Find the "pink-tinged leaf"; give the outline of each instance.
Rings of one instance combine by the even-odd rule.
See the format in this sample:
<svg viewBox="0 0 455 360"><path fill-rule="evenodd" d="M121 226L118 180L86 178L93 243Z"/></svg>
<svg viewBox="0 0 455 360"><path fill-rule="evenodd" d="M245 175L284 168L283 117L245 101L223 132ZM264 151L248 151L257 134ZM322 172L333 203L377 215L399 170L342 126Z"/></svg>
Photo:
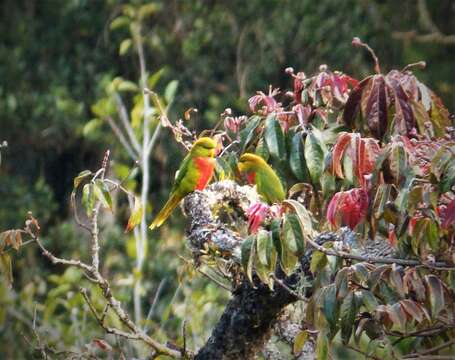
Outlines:
<svg viewBox="0 0 455 360"><path fill-rule="evenodd" d="M308 125L309 123L309 119L312 114L312 111L311 106L307 105L308 106L304 106L301 104L296 104L292 109L292 110L296 115L300 125L303 127Z"/></svg>
<svg viewBox="0 0 455 360"><path fill-rule="evenodd" d="M360 104L364 88L365 88L373 77L369 76L361 81L351 92L347 101L344 108L343 115L343 120L346 125L352 128L354 126L355 120L357 116L360 109Z"/></svg>
<svg viewBox="0 0 455 360"><path fill-rule="evenodd" d="M270 212L270 208L268 205L261 203L256 203L252 205L251 205L246 214L248 218L249 230L250 233L256 233L258 230L260 226Z"/></svg>
<svg viewBox="0 0 455 360"><path fill-rule="evenodd" d="M392 305L388 305L388 307L387 311L390 318L394 324L400 327L400 329L404 331L406 327L406 314L403 309L399 303L396 303Z"/></svg>
<svg viewBox="0 0 455 360"><path fill-rule="evenodd" d="M367 102L365 117L366 117L368 126L373 135L378 139L382 139L387 129L387 109L386 86L385 80L383 75L375 75L372 80L373 82L371 90Z"/></svg>
<svg viewBox="0 0 455 360"><path fill-rule="evenodd" d="M425 275L425 280L428 290L428 296L431 308L431 314L434 319L436 318L442 309L444 309L445 305L444 293L443 286L440 280L434 275Z"/></svg>
<svg viewBox="0 0 455 360"><path fill-rule="evenodd" d="M337 175L340 178L344 178L342 168L342 158L345 150L347 146L351 141L351 137L356 135L351 133L343 132L339 136L335 145L333 149L333 154L332 163L333 173Z"/></svg>
<svg viewBox="0 0 455 360"><path fill-rule="evenodd" d="M412 291L415 295L417 300L420 301L424 301L426 296L426 290L422 280L414 268L411 268L407 269L403 278L404 286L406 286L407 287L409 292Z"/></svg>
<svg viewBox="0 0 455 360"><path fill-rule="evenodd" d="M447 206L444 210L441 215L442 220L441 227L445 229L450 228L448 227L455 223L455 197Z"/></svg>
<svg viewBox="0 0 455 360"><path fill-rule="evenodd" d="M397 81L403 89L407 96L411 99L415 101L419 101L419 89L417 80L415 76L411 73L404 72L396 70L391 70L386 76L387 80L393 79Z"/></svg>
<svg viewBox="0 0 455 360"><path fill-rule="evenodd" d="M402 307L407 314L409 314L410 318L416 320L419 324L424 318L424 313L421 306L419 304L412 300L409 299L405 299L400 301L400 303Z"/></svg>
<svg viewBox="0 0 455 360"><path fill-rule="evenodd" d="M275 100L275 96L279 94L278 89L274 89L270 88L267 95L262 92L258 92L256 96L251 97L248 101L251 112L262 112L266 114L269 114L273 112L279 112L281 109L281 104Z"/></svg>
<svg viewBox="0 0 455 360"><path fill-rule="evenodd" d="M404 290L403 281L401 274L399 270L395 264L393 264L389 276L390 282L392 286L403 299L405 296Z"/></svg>
<svg viewBox="0 0 455 360"><path fill-rule="evenodd" d="M388 82L393 90L394 94L395 104L395 128L399 134L404 135L411 133L415 127L415 120L408 96L406 94L401 85L397 80L393 78L389 78Z"/></svg>

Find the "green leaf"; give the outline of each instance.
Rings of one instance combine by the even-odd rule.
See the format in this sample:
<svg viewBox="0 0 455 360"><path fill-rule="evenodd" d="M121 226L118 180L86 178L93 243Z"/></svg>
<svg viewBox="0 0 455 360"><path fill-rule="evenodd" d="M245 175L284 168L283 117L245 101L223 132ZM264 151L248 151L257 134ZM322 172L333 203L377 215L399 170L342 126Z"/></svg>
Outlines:
<svg viewBox="0 0 455 360"><path fill-rule="evenodd" d="M0 262L1 270L3 274L8 288L12 287L13 280L12 263L10 255L6 253L0 253Z"/></svg>
<svg viewBox="0 0 455 360"><path fill-rule="evenodd" d="M443 286L440 280L434 275L425 275L425 281L427 285L428 291L428 296L431 308L431 314L433 319L436 319L441 310L445 308L445 301L444 297Z"/></svg>
<svg viewBox="0 0 455 360"><path fill-rule="evenodd" d="M92 174L93 173L89 170L85 170L81 172L80 172L76 178L74 178L74 189L76 189L85 178Z"/></svg>
<svg viewBox="0 0 455 360"><path fill-rule="evenodd" d="M283 206L290 208L295 212L297 216L301 226L302 234L305 236L314 237L314 232L312 222L312 217L306 208L302 204L295 200L289 199L283 202Z"/></svg>
<svg viewBox="0 0 455 360"><path fill-rule="evenodd" d="M281 126L274 113L267 115L265 123L265 127L264 138L268 149L272 157L279 161L284 161L286 158L286 147L285 138Z"/></svg>
<svg viewBox="0 0 455 360"><path fill-rule="evenodd" d="M256 242L257 249L257 253L259 262L265 266L269 266L270 264L271 258L271 254L273 247L273 243L272 238L268 231L262 229L258 231L257 236L257 244Z"/></svg>
<svg viewBox="0 0 455 360"><path fill-rule="evenodd" d="M323 171L324 158L324 154L322 146L320 142L316 136L312 133L307 135L305 143L305 149L304 153L307 166L313 183L318 184L320 180L321 175Z"/></svg>
<svg viewBox="0 0 455 360"><path fill-rule="evenodd" d="M282 267L284 272L288 275L293 271L298 259L291 250L287 241L288 240L284 235L282 236L281 237L281 242L282 252L281 261Z"/></svg>
<svg viewBox="0 0 455 360"><path fill-rule="evenodd" d="M124 92L135 92L139 91L139 87L134 82L126 80L123 80L119 82L117 86L117 91Z"/></svg>
<svg viewBox="0 0 455 360"><path fill-rule="evenodd" d="M132 43L132 39L129 38L122 41L119 47L119 55L125 55L131 47Z"/></svg>
<svg viewBox="0 0 455 360"><path fill-rule="evenodd" d="M126 227L125 232L128 232L135 228L141 221L144 209L139 197L136 196L134 200L134 206L130 216Z"/></svg>
<svg viewBox="0 0 455 360"><path fill-rule="evenodd" d="M115 30L122 27L126 26L130 23L130 19L126 16L120 16L116 18L111 22L110 27L111 30Z"/></svg>
<svg viewBox="0 0 455 360"><path fill-rule="evenodd" d="M252 280L252 266L254 258L254 254L255 238L254 236L250 236L244 240L241 246L241 262L244 270L250 280L251 282Z"/></svg>
<svg viewBox="0 0 455 360"><path fill-rule="evenodd" d="M447 167L446 170L443 174L441 181L439 185L441 192L445 192L450 191L450 190L455 184L455 161L453 156L450 163Z"/></svg>
<svg viewBox="0 0 455 360"><path fill-rule="evenodd" d="M113 209L112 199L106 184L101 180L97 179L93 185L93 189L95 196L96 199L100 201L100 202L103 207L112 211Z"/></svg>
<svg viewBox="0 0 455 360"><path fill-rule="evenodd" d="M278 219L274 219L271 224L270 226L272 237L273 243L279 257L281 260L283 250L282 248L280 232L281 228L280 226L280 222Z"/></svg>
<svg viewBox="0 0 455 360"><path fill-rule="evenodd" d="M336 297L336 288L335 284L330 284L332 285L327 286L324 292L322 310L331 330L336 329L336 325L338 317L338 303ZM334 336L334 331L331 331L331 335Z"/></svg>
<svg viewBox="0 0 455 360"><path fill-rule="evenodd" d="M313 253L310 265L310 271L314 274L319 270L323 269L327 263L327 257L324 253L317 250L316 249Z"/></svg>
<svg viewBox="0 0 455 360"><path fill-rule="evenodd" d="M294 355L296 355L297 356L302 350L305 344L309 337L309 333L305 330L303 330L299 332L294 339L293 350Z"/></svg>
<svg viewBox="0 0 455 360"><path fill-rule="evenodd" d="M268 161L270 157L270 153L269 153L265 142L263 138L260 138L257 145L255 150L255 154L260 156L261 157L266 161Z"/></svg>
<svg viewBox="0 0 455 360"><path fill-rule="evenodd" d="M390 164L390 168L391 172L396 184L401 184L406 177L407 165L406 154L402 144L397 143L393 145L391 153L389 158Z"/></svg>
<svg viewBox="0 0 455 360"><path fill-rule="evenodd" d="M327 360L328 358L328 337L325 331L321 331L318 335L316 345L316 359L319 360Z"/></svg>
<svg viewBox="0 0 455 360"><path fill-rule="evenodd" d="M337 298L339 299L343 299L346 295L348 291L349 279L349 277L351 270L349 267L344 267L338 271L335 277L335 285L337 289Z"/></svg>
<svg viewBox="0 0 455 360"><path fill-rule="evenodd" d="M252 116L252 117L248 119L246 127L244 129L240 131L240 141L241 153L245 152L245 151L249 145L249 144L254 137L256 133L256 130L261 122L261 117L257 116Z"/></svg>
<svg viewBox="0 0 455 360"><path fill-rule="evenodd" d="M179 83L177 80L171 80L167 85L164 92L164 97L167 103L168 104L172 103L174 100L177 90Z"/></svg>
<svg viewBox="0 0 455 360"><path fill-rule="evenodd" d="M367 311L371 313L372 312L379 306L379 304L376 298L371 291L366 290L362 290L361 293L361 299L363 304L367 310Z"/></svg>
<svg viewBox="0 0 455 360"><path fill-rule="evenodd" d="M350 291L344 299L342 303L340 308L341 330L341 336L343 344L347 344L349 341L351 336L355 318L357 312L358 304L357 306L356 296L353 291Z"/></svg>
<svg viewBox="0 0 455 360"><path fill-rule="evenodd" d="M102 126L103 122L101 119L97 118L93 118L84 125L82 129L82 133L84 137L89 137L98 129Z"/></svg>
<svg viewBox="0 0 455 360"><path fill-rule="evenodd" d="M149 89L154 89L156 85L165 71L165 68L162 68L155 72L156 73L151 74L147 81L147 85Z"/></svg>
<svg viewBox="0 0 455 360"><path fill-rule="evenodd" d="M270 272L267 266L266 266L262 264L258 261L256 261L255 264L256 273L260 280L265 284L269 286L270 290L273 290L273 280L269 277Z"/></svg>
<svg viewBox="0 0 455 360"><path fill-rule="evenodd" d="M145 18L154 14L160 9L160 7L158 3L147 3L149 4L145 4L139 7L138 12L138 17L140 20L144 20Z"/></svg>
<svg viewBox="0 0 455 360"><path fill-rule="evenodd" d="M87 216L90 217L93 211L93 210L95 203L95 198L93 188L93 184L89 183L91 184L85 184L83 188L82 195L82 204L84 207L86 211Z"/></svg>
<svg viewBox="0 0 455 360"><path fill-rule="evenodd" d="M308 171L305 160L304 153L302 134L300 132L295 134L292 138L291 145L290 157L289 159L290 167L295 177L300 181L308 181Z"/></svg>
<svg viewBox="0 0 455 360"><path fill-rule="evenodd" d="M300 223L296 214L288 214L285 219L284 226L284 235L287 240L288 246L292 253L299 257L303 256L305 252L305 242Z"/></svg>

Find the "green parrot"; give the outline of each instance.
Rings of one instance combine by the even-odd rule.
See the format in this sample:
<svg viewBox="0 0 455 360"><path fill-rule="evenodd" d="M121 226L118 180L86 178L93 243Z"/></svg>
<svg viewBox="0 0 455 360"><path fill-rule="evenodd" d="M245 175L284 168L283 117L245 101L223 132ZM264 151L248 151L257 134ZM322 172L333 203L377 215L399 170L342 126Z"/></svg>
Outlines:
<svg viewBox="0 0 455 360"><path fill-rule="evenodd" d="M238 168L240 172L245 174L247 179L250 184L256 184L258 193L270 204L282 202L285 198L285 192L282 183L275 172L262 157L251 153L244 153L240 158L238 164Z"/></svg>
<svg viewBox="0 0 455 360"><path fill-rule="evenodd" d="M150 225L150 229L156 228L162 225L182 199L188 194L196 190L203 190L212 178L215 166L215 157L217 142L211 138L207 137L200 137L193 145L191 149L183 161L176 175L175 181L171 191L169 199Z"/></svg>

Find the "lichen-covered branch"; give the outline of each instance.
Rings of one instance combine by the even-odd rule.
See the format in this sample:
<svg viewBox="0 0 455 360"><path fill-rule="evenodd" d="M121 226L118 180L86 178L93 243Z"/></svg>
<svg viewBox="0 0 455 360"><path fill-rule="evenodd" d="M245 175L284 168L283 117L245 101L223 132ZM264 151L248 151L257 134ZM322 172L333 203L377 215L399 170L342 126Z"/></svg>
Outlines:
<svg viewBox="0 0 455 360"><path fill-rule="evenodd" d="M334 249L327 249L321 245L329 240L345 244L351 242L354 235L349 229L338 235L331 233L324 233L311 240L305 255L299 259L300 266L288 277L279 269L272 275L275 285L273 291L254 277L254 284L244 278L234 287L233 296L227 305L220 319L206 343L196 355L195 359L227 360L232 359L253 359L257 354L265 349L270 338L280 321L280 316L288 305L311 295L312 289L308 289L307 293L301 295L297 290L298 284L308 278L312 278L310 267L313 251L318 250L330 255L351 259L370 262L391 263L397 262L407 265L418 265L413 262L399 259L389 259L393 254L392 249L382 241L377 243L371 240L354 254ZM259 201L256 191L249 186L241 186L231 181L221 181L211 185L203 191L197 191L186 197L183 205L189 224L187 236L188 244L196 259L209 248L214 248L234 261L240 263L240 248L244 238L235 230L244 226L246 211L251 204ZM302 358L309 359L314 358L314 347L310 342Z"/></svg>

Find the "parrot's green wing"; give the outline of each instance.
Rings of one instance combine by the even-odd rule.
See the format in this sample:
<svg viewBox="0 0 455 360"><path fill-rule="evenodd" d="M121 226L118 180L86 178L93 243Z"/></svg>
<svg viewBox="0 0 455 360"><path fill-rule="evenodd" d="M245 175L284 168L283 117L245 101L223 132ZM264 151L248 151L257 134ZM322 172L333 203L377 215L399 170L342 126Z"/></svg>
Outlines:
<svg viewBox="0 0 455 360"><path fill-rule="evenodd" d="M181 164L175 175L175 178L174 183L172 187L171 193L178 189L186 175L187 175L191 162L191 157L189 153L184 159Z"/></svg>

